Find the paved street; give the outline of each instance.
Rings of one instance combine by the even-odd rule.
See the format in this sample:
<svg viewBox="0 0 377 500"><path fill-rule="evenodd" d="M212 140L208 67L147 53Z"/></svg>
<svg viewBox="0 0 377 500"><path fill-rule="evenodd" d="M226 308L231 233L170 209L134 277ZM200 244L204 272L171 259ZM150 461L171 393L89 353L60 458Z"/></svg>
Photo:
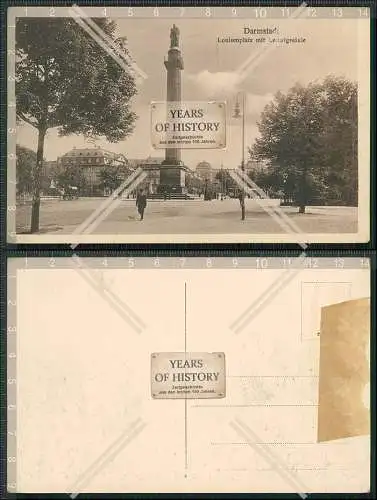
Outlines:
<svg viewBox="0 0 377 500"><path fill-rule="evenodd" d="M264 211L257 206L254 200L246 199L246 220L241 222L239 202L235 199L227 199L223 201L218 200L206 201L200 200L178 201L172 200L162 201L148 201L144 221L139 221L134 200L125 200L95 229L94 234L207 234L250 233L254 234L271 233L285 233L284 229ZM86 198L72 201L52 200L41 201L40 234L70 234L106 200L103 198ZM284 212L295 222L304 233L348 233L357 232L357 208L349 207L308 207L306 215L298 214L296 207L283 207ZM31 209L29 205L21 205L17 207L16 224L18 233L25 233L29 231Z"/></svg>

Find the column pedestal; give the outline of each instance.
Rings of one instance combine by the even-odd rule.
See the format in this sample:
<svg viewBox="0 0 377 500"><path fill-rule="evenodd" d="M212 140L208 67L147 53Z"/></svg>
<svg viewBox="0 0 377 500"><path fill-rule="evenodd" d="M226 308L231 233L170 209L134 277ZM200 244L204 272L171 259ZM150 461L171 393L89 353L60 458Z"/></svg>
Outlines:
<svg viewBox="0 0 377 500"><path fill-rule="evenodd" d="M160 166L160 180L158 192L163 195L180 194L186 194L187 190L185 181L187 169L187 167L183 165L169 165L165 160Z"/></svg>

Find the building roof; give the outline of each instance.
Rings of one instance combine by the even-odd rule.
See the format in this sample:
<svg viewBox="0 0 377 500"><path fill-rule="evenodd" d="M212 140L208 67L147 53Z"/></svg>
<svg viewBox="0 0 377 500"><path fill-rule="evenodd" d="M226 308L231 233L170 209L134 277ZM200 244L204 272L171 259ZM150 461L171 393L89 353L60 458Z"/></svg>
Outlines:
<svg viewBox="0 0 377 500"><path fill-rule="evenodd" d="M98 148L73 148L73 149L67 152L63 155L61 156L103 156L104 154L102 150Z"/></svg>
<svg viewBox="0 0 377 500"><path fill-rule="evenodd" d="M112 158L116 158L124 156L123 154L104 150L100 147L86 148L77 148L75 147L61 156L66 157L74 157L78 156L85 157L92 157L96 156Z"/></svg>
<svg viewBox="0 0 377 500"><path fill-rule="evenodd" d="M161 164L164 159L163 157L147 157L149 158L130 159L128 159L129 164L133 165L150 164L154 164L158 165Z"/></svg>
<svg viewBox="0 0 377 500"><path fill-rule="evenodd" d="M196 169L198 170L205 169L209 170L212 169L212 168L209 162L205 161L201 161L201 162L197 164Z"/></svg>

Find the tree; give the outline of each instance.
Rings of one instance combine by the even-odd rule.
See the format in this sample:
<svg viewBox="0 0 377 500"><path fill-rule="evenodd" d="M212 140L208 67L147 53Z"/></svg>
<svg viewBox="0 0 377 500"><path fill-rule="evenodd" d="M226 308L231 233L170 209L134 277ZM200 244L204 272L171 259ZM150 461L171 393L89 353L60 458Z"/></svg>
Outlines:
<svg viewBox="0 0 377 500"><path fill-rule="evenodd" d="M16 185L18 194L29 193L32 191L32 180L33 182L32 174L33 168L36 163L36 153L30 149L23 146L16 144Z"/></svg>
<svg viewBox="0 0 377 500"><path fill-rule="evenodd" d="M58 187L66 190L70 186L74 186L78 188L79 193L84 189L87 183L87 180L81 169L78 169L76 165L69 164L59 170L56 175L56 180Z"/></svg>
<svg viewBox="0 0 377 500"><path fill-rule="evenodd" d="M117 189L122 182L130 175L131 169L124 163L120 163L116 165L108 165L102 168L98 174L100 179L101 184L104 190L107 190L112 192Z"/></svg>
<svg viewBox="0 0 377 500"><path fill-rule="evenodd" d="M197 194L202 192L203 190L204 184L203 180L192 171L188 171L186 174L185 184L187 189L189 193Z"/></svg>
<svg viewBox="0 0 377 500"><path fill-rule="evenodd" d="M326 162L329 166L327 178L327 196L332 203L358 206L358 161L357 157L358 143L358 109L357 105L358 97L356 84L343 78L328 77L324 83L324 89L326 93L326 113L325 117L326 123L325 146L324 150Z"/></svg>
<svg viewBox="0 0 377 500"><path fill-rule="evenodd" d="M236 185L235 181L233 180L228 171L228 170L222 168L215 174L215 179L219 181L221 188L224 193L227 193L230 188L234 188Z"/></svg>
<svg viewBox="0 0 377 500"><path fill-rule="evenodd" d="M136 93L135 81L131 73L120 67L110 55L77 24L73 18L18 18L16 24L16 106L17 118L38 129L38 137L36 161L33 171L33 195L31 225L31 233L39 230L40 186L45 136L49 128L57 128L60 135L79 134L95 137L104 136L109 142L116 142L125 138L133 131L136 115L130 111L129 102ZM118 55L122 56L126 50L124 40L115 39L115 23L106 18L91 19L111 38L119 49Z"/></svg>
<svg viewBox="0 0 377 500"><path fill-rule="evenodd" d="M222 191L226 192L227 188L227 184L229 183L229 179L230 177L227 171L222 168L216 173L215 178L220 184L222 189Z"/></svg>
<svg viewBox="0 0 377 500"><path fill-rule="evenodd" d="M264 191L265 191L268 196L273 196L277 194L282 191L283 180L279 174L275 171L271 169L263 170L265 169L258 171L249 171L249 177Z"/></svg>
<svg viewBox="0 0 377 500"><path fill-rule="evenodd" d="M274 183L274 188L284 190L298 204L300 213L305 213L305 207L309 202L330 200L337 193L343 202L348 202L354 198L355 186L355 177L357 183L357 161L355 156L357 149L357 86L345 79L329 76L321 83L313 83L305 87L297 84L285 95L279 91L272 102L265 107L258 124L260 136L250 150L251 156L257 159L267 159L270 165L268 171L269 181Z"/></svg>

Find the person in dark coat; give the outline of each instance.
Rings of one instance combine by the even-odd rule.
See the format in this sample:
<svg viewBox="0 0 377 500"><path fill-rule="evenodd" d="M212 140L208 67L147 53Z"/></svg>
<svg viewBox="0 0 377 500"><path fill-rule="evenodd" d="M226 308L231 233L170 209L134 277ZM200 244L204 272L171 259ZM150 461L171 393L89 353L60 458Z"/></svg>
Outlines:
<svg viewBox="0 0 377 500"><path fill-rule="evenodd" d="M143 220L144 216L144 212L147 205L147 196L143 190L140 190L137 195L136 200L136 204L138 212L140 215L140 220Z"/></svg>
<svg viewBox="0 0 377 500"><path fill-rule="evenodd" d="M243 190L242 189L239 193L239 198L241 210L241 220L244 220L245 218L245 194Z"/></svg>

